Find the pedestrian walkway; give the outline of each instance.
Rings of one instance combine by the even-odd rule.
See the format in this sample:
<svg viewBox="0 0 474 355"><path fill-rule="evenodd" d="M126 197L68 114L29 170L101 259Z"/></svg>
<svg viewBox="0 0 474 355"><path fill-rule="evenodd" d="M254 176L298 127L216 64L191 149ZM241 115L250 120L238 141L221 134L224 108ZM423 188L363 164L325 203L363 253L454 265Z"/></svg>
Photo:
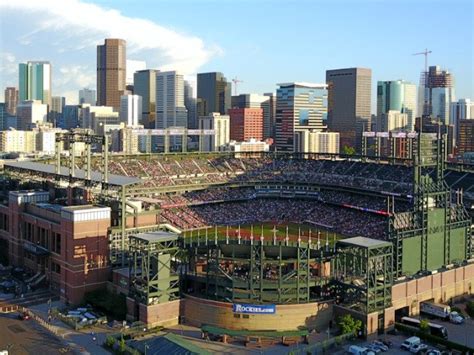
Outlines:
<svg viewBox="0 0 474 355"><path fill-rule="evenodd" d="M93 330L89 329L82 331L76 331L57 319L51 318L51 322L48 322L49 308L63 308L64 304L59 301L50 303L45 303L33 306L29 308L39 320L35 318L38 322L49 330L63 339L67 343L65 344L77 352L86 355L86 354L109 355L110 353L100 345L103 344L108 333L104 329L94 328ZM94 335L91 335L91 331L93 331Z"/></svg>

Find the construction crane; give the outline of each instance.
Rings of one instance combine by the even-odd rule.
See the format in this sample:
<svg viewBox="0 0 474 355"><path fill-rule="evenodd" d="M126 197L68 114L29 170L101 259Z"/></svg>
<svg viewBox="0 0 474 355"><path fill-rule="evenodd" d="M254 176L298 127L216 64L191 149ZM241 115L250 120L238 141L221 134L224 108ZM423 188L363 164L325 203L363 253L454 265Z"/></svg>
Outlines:
<svg viewBox="0 0 474 355"><path fill-rule="evenodd" d="M237 77L235 78L233 78L232 81L234 84L234 95L237 96L237 89L238 83L243 83L243 81L238 79Z"/></svg>
<svg viewBox="0 0 474 355"><path fill-rule="evenodd" d="M424 96L423 111L423 115L426 114L430 114L431 109L430 108L430 103L429 103L426 91L428 86L428 55L432 53L432 51L426 48L423 52L414 53L413 55L424 55L425 59L425 68L422 76L421 79L420 85L422 84L424 88Z"/></svg>
<svg viewBox="0 0 474 355"><path fill-rule="evenodd" d="M417 53L412 54L415 55L424 55L425 57L425 73L428 72L428 55L432 53L432 51L427 49L425 49L425 51Z"/></svg>

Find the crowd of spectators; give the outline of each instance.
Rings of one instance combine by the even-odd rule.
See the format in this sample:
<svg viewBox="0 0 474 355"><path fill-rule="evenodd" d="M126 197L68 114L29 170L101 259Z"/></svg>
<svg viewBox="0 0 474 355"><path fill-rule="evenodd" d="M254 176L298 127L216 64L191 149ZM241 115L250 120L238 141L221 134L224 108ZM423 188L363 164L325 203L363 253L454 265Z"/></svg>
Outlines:
<svg viewBox="0 0 474 355"><path fill-rule="evenodd" d="M402 165L394 165L342 160L279 159L270 157L240 159L227 156L208 158L188 157L144 160L121 158L117 158L109 162L109 169L111 173L122 175L141 177L144 181L145 186L156 187L167 185L200 184L209 184L235 182L255 182L253 181L312 183L350 187L374 191L385 191L403 194L409 194L411 190L412 174L410 167Z"/></svg>
<svg viewBox="0 0 474 355"><path fill-rule="evenodd" d="M267 222L278 224L287 223L309 223L348 236L365 236L375 238L385 238L387 230L387 218L384 216L348 208L331 205L315 200L285 199L275 199L259 198L254 200L198 205L192 205L163 209L162 216L164 222L170 223L181 229L185 230L217 225L240 225Z"/></svg>

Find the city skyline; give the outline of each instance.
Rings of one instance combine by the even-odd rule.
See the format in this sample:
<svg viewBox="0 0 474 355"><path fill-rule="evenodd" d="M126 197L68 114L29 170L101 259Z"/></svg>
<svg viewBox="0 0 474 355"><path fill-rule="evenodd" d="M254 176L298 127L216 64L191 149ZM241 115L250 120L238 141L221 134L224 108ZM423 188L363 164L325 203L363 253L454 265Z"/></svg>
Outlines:
<svg viewBox="0 0 474 355"><path fill-rule="evenodd" d="M439 65L454 74L457 98L473 98L472 61L472 2L459 0L455 2L458 11L455 19L445 15L442 2L417 1L413 3L405 1L384 3L373 1L360 2L340 1L333 3L319 1L314 4L304 0L293 6L279 1L262 1L252 5L247 1L240 2L237 8L229 2L223 2L218 8L210 1L195 3L180 1L175 4L168 2L133 4L121 1L117 2L99 1L95 3L70 0L61 2L46 1L41 4L20 0L11 5L0 1L2 32L15 34L2 37L1 82L3 86L18 86L18 63L30 60L49 60L52 66L53 96L66 96L68 105L77 102L77 91L85 86L95 90L95 47L108 37L124 38L127 42L127 59L147 61L147 67L153 69L182 71L188 77L200 72L221 71L229 79L236 77L244 81L239 84L239 93L259 93L275 91L277 82L294 81L324 82L325 70L360 66L371 68L373 72L373 93L377 81L404 79L417 84L424 63L422 56L412 56L426 47L433 51L429 58L429 65ZM240 22L223 25L230 18L214 16L212 23L199 21L199 13L207 11L210 16L216 12L244 14ZM443 26L430 26L430 31L417 31L417 37L409 34L422 19L422 13L436 23L443 18ZM285 33L285 26L300 25L301 34L292 40L295 32ZM388 13L397 18L397 26L383 25ZM358 18L341 19L330 15L349 13ZM372 96L372 114L376 111L376 97ZM53 20L60 15L63 23L52 25ZM315 26L307 23L312 13ZM73 29L79 27L83 29L74 34ZM100 21L104 14L109 21ZM121 24L125 24L131 28L127 31ZM63 34L66 24L70 30ZM352 26L350 33L343 29ZM174 16L181 10L181 17Z"/></svg>

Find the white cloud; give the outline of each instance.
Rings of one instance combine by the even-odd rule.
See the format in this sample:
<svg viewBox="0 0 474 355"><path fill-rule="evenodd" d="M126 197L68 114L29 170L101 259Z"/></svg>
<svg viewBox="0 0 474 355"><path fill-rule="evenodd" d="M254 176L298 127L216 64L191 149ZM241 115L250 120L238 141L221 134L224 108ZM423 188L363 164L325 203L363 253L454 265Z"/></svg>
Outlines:
<svg viewBox="0 0 474 355"><path fill-rule="evenodd" d="M62 89L71 89L73 84L83 86L82 83L92 86L95 81L91 82L91 75L95 75L95 46L102 43L104 38L124 38L127 42L127 58L146 60L148 67L166 70L173 69L189 75L197 72L199 68L214 56L222 54L222 50L215 45L207 45L202 39L192 35L180 33L149 20L127 16L116 10L78 0L0 0L0 22L11 21L15 27L11 31L17 35L12 38L10 43L3 41L9 48L0 48L1 52L15 52L14 47L25 56L26 50L33 61L39 52L32 47L40 43L44 52L39 54L51 61L53 66L53 90ZM5 65L3 53L2 58L2 69ZM80 72L88 67L87 73ZM2 30L6 30L7 23ZM52 92L59 95L61 92Z"/></svg>

